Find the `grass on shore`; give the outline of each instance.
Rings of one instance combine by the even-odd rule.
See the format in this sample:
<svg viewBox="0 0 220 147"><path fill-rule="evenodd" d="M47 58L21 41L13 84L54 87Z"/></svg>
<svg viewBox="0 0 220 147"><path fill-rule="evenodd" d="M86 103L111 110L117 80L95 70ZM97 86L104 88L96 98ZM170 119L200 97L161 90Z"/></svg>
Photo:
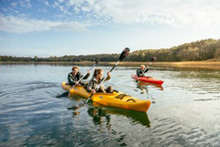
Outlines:
<svg viewBox="0 0 220 147"><path fill-rule="evenodd" d="M220 62L200 61L190 61L186 62L152 62L152 65L150 66L157 67L171 67L188 68L203 68L216 69L220 69ZM57 64L74 65L80 65L85 66L92 65L95 63L88 61L85 61L81 62L0 62L0 64ZM144 65L149 65L150 62L119 62L121 63L117 65L120 66L139 66L143 64ZM115 64L115 62L99 62L99 65L106 66L110 66Z"/></svg>

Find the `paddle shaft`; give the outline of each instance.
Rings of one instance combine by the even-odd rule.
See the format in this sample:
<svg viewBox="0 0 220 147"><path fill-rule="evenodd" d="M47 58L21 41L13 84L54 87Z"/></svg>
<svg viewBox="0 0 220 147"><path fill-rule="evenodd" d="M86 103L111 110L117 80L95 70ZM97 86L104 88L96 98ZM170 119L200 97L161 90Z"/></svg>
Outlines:
<svg viewBox="0 0 220 147"><path fill-rule="evenodd" d="M103 82L104 84L104 81L108 78L106 77L105 77L98 86L97 89L99 89L102 84ZM119 61L115 64L114 65L110 71L111 73L120 61Z"/></svg>
<svg viewBox="0 0 220 147"><path fill-rule="evenodd" d="M155 57L153 57L150 61L149 66L151 66L152 62L157 58ZM144 74L147 69L146 67L144 71L143 72Z"/></svg>
<svg viewBox="0 0 220 147"><path fill-rule="evenodd" d="M79 82L89 73L84 74L81 78L80 78L78 82ZM96 63L94 64L92 65L94 66L90 67L89 71L90 70L92 70L95 66L97 63ZM75 85L74 84L74 86L75 86Z"/></svg>
<svg viewBox="0 0 220 147"><path fill-rule="evenodd" d="M104 82L107 78L108 76L104 78L96 88L97 91ZM116 65L115 63L114 65L111 69L110 71L111 73L120 61L117 61ZM93 94L93 92L88 99L87 98L86 103L92 98Z"/></svg>

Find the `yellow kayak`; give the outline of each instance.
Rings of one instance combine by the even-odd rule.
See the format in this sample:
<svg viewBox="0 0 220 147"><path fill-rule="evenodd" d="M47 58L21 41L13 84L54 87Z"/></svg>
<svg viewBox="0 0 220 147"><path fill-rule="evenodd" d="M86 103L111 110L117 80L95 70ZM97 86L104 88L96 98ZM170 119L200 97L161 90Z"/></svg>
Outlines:
<svg viewBox="0 0 220 147"><path fill-rule="evenodd" d="M125 94L120 92L115 91L112 93L95 93L92 97L93 102L94 102L107 106L115 107L123 109L138 111L145 112L149 109L151 102L148 100L141 100ZM62 88L69 92L70 96L77 95L78 95L85 98L89 98L92 93L87 92L87 90L82 86L76 86L73 88L72 89L70 85L66 85L66 81L62 83Z"/></svg>

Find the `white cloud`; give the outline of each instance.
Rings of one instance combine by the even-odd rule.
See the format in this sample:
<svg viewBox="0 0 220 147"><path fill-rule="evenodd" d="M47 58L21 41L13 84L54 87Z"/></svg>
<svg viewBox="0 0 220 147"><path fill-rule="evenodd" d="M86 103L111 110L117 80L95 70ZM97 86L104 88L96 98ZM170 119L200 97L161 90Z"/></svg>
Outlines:
<svg viewBox="0 0 220 147"><path fill-rule="evenodd" d="M41 1L47 6L49 6L49 2L46 0Z"/></svg>
<svg viewBox="0 0 220 147"><path fill-rule="evenodd" d="M174 1L170 0L127 0L129 1L121 0L104 0L106 1L100 0L68 0L65 4L69 7L73 7L76 13L80 14L80 12L91 13L104 19L111 18L111 22L118 24L122 24L145 23L156 23L182 27L187 26L203 28L215 26L220 26L220 4L219 0L211 0L213 1L205 0L178 0Z"/></svg>
<svg viewBox="0 0 220 147"><path fill-rule="evenodd" d="M151 22L171 25L174 26L183 26L192 25L196 27L199 26L209 26L213 24L220 24L220 9L219 5L216 5L215 0L211 1L204 0L196 1L188 1L188 3L179 0L179 3L173 4L173 1L167 0L159 1L155 2L151 1L137 1L132 0L128 1L118 1L114 3L109 0L109 4L103 4L105 13L110 16L115 23L142 23Z"/></svg>
<svg viewBox="0 0 220 147"><path fill-rule="evenodd" d="M63 0L58 0L58 2L62 3L63 2L65 1Z"/></svg>
<svg viewBox="0 0 220 147"><path fill-rule="evenodd" d="M83 25L77 22L66 22L50 21L36 20L32 19L18 18L13 16L9 16L5 17L0 15L0 20L1 24L0 27L0 31L14 33L25 33L41 31L59 30L60 31L75 31L86 32L88 31L86 27Z"/></svg>
<svg viewBox="0 0 220 147"><path fill-rule="evenodd" d="M82 22L65 22L47 21L32 19L26 19L19 17L18 18L11 16L4 17L0 15L1 22L0 30L2 31L22 33L23 32L44 31L53 29L74 30L86 30L85 26L81 23L86 22L92 23L93 25L109 23L120 24L142 24L146 23L157 24L163 24L168 25L174 27L185 27L198 29L206 29L219 30L220 24L220 0L214 0L211 1L207 0L162 0L164 1L156 0L127 0L129 1L121 0L55 0L53 6L53 7L63 12L59 14L68 21L74 19ZM26 7L32 7L30 1L31 0L23 0L19 3ZM43 1L45 5L49 5L48 1Z"/></svg>
<svg viewBox="0 0 220 147"><path fill-rule="evenodd" d="M15 8L16 6L17 8L17 3L16 2L12 2L11 5L11 6Z"/></svg>
<svg viewBox="0 0 220 147"><path fill-rule="evenodd" d="M60 9L64 14L69 14L70 16L71 13L67 11L64 7L57 2L55 0L54 5L54 9L56 7Z"/></svg>
<svg viewBox="0 0 220 147"><path fill-rule="evenodd" d="M31 8L32 6L30 0L22 0L24 1L21 0L20 3L20 4L22 7Z"/></svg>

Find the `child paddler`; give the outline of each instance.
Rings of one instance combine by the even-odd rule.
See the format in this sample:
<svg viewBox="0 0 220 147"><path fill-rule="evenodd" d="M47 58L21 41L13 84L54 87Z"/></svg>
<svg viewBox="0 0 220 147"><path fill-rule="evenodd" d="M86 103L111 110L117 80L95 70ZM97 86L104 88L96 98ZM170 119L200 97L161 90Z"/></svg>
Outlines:
<svg viewBox="0 0 220 147"><path fill-rule="evenodd" d="M103 74L103 69L102 69L98 68L100 69L95 69L94 72L92 79L91 79L86 87L86 88L88 92L92 92L93 94L97 92L110 93L114 92L113 91L113 87L111 86L110 86L105 89L105 88L104 84L101 85L99 89L97 89L99 84L103 81L101 80L104 80ZM110 72L107 72L107 79L106 77L105 81L108 81L111 77L111 76Z"/></svg>

